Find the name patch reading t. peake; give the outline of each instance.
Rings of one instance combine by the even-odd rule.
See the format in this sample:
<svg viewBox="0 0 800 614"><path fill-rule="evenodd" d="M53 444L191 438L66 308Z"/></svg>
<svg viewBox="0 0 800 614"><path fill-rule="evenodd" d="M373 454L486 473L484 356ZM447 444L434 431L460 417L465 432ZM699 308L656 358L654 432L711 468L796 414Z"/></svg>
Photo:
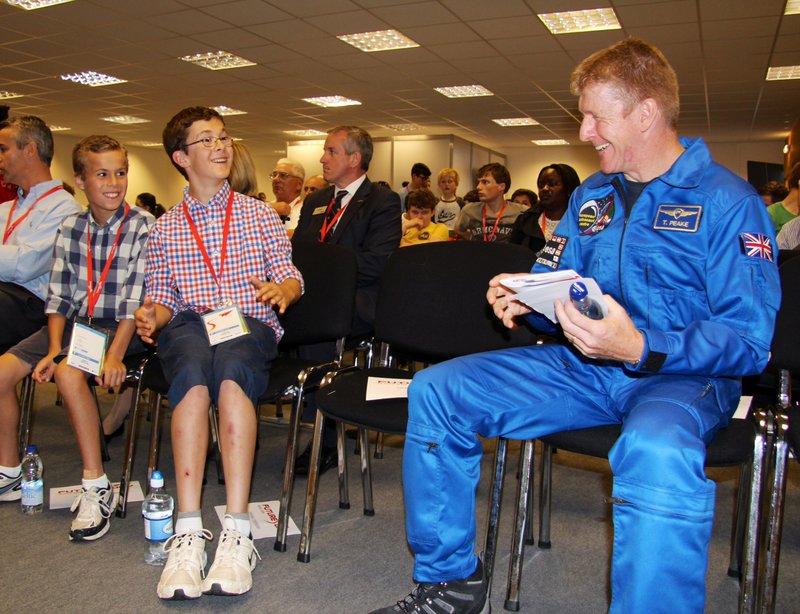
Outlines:
<svg viewBox="0 0 800 614"><path fill-rule="evenodd" d="M695 232L698 230L702 212L702 205L694 205L660 204L656 216L654 223L653 228L659 230L667 230L683 232Z"/></svg>
<svg viewBox="0 0 800 614"><path fill-rule="evenodd" d="M560 257L567 242L567 238L554 234L544 247L539 251L536 263L545 266L554 270L558 269L560 262Z"/></svg>
<svg viewBox="0 0 800 614"><path fill-rule="evenodd" d="M581 236L597 234L606 228L610 223L614 215L614 194L612 193L602 198L589 200L581 205L578 216L578 225Z"/></svg>

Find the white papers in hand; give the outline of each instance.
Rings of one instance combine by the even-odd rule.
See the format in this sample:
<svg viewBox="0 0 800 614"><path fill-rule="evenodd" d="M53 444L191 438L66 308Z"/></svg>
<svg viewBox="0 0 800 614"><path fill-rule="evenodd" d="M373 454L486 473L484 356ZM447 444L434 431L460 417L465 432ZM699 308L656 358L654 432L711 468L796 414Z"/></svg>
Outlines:
<svg viewBox="0 0 800 614"><path fill-rule="evenodd" d="M559 299L565 303L570 300L569 295L569 289L572 283L578 280L582 281L587 287L589 297L597 302L600 307L604 317L608 314L608 309L598 285L593 278L583 278L574 271L568 270L531 274L502 279L502 286L515 293L514 299L526 305L532 309L544 315L554 323L557 323L554 306L555 300Z"/></svg>

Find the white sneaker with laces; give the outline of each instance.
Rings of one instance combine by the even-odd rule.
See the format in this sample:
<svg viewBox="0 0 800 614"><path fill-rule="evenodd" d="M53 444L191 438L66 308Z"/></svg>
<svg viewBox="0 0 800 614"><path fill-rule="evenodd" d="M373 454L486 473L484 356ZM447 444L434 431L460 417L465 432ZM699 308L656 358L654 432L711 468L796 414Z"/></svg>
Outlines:
<svg viewBox="0 0 800 614"><path fill-rule="evenodd" d="M116 506L117 497L112 486L109 482L106 488L100 488L92 487L88 490L83 490L81 494L76 498L71 507L71 511L79 510L76 518L72 521L69 533L69 539L75 541L92 541L100 538L107 533L110 527L110 517Z"/></svg>
<svg viewBox="0 0 800 614"><path fill-rule="evenodd" d="M0 473L0 501L19 501L21 498L21 472L16 476L9 476L3 473Z"/></svg>
<svg viewBox="0 0 800 614"><path fill-rule="evenodd" d="M254 545L253 540L234 529L225 528L221 534L214 561L203 583L203 593L218 595L238 595L248 592L252 587L252 572L255 568L257 559L261 558Z"/></svg>
<svg viewBox="0 0 800 614"><path fill-rule="evenodd" d="M168 553L168 559L159 581L157 589L158 598L168 600L174 600L195 599L201 596L202 580L207 559L205 551L205 541L213 539L211 532L205 529L176 534L169 538L165 544L164 551Z"/></svg>

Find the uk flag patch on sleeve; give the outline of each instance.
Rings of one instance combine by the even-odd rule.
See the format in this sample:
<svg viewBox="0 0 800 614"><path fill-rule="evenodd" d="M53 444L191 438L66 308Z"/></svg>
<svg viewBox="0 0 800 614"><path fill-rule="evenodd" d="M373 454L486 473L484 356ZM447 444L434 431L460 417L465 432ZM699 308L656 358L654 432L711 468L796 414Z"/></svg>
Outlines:
<svg viewBox="0 0 800 614"><path fill-rule="evenodd" d="M768 235L758 233L743 233L739 236L742 250L745 255L752 258L763 259L773 262L773 251L772 242Z"/></svg>

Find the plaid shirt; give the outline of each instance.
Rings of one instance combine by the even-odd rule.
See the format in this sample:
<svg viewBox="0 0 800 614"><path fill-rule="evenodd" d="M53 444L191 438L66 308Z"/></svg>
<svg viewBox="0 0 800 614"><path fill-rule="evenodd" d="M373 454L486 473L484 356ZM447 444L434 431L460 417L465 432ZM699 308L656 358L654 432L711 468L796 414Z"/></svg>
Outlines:
<svg viewBox="0 0 800 614"><path fill-rule="evenodd" d="M226 258L219 288L207 266L184 215L186 205L206 249L215 271L219 275L223 228L230 189L227 181L206 205L191 196L185 187L183 201L159 218L153 230L148 248L145 279L146 293L156 302L170 309L173 316L188 309L201 313L219 307L223 300L233 300L245 314L265 323L275 331L276 340L284 334L274 309L255 301L256 291L249 281L251 276L278 284L292 277L303 285L302 276L291 261L291 246L285 230L278 216L271 207L260 201L234 192Z"/></svg>
<svg viewBox="0 0 800 614"><path fill-rule="evenodd" d="M56 236L46 307L46 313L60 313L69 319L75 315L86 318L88 307L87 228L91 231L94 281L98 282L120 227L123 222L125 207L121 205L104 226L99 226L92 217L90 211L65 218ZM135 311L141 304L144 291L145 252L149 234L154 218L130 206L129 214L125 219L116 253L94 310L93 318L115 320L132 319Z"/></svg>

